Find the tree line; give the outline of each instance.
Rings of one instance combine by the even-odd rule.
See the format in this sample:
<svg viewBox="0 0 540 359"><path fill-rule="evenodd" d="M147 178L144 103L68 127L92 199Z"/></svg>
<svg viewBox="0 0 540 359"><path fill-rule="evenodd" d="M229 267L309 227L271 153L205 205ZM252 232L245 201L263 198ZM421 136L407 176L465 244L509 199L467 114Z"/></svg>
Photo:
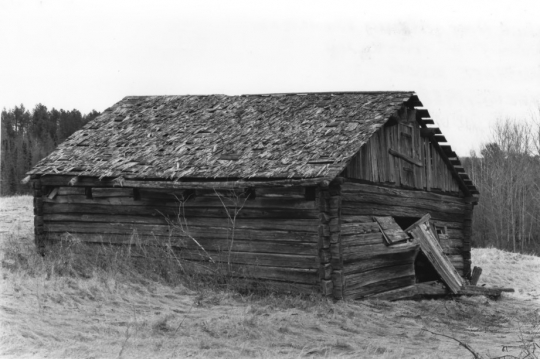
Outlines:
<svg viewBox="0 0 540 359"><path fill-rule="evenodd" d="M88 122L99 115L100 113L94 110L85 115L76 109L69 111L52 109L48 110L46 106L39 104L30 111L21 105L8 110L4 109L1 114L1 141L0 196L5 196L19 194L27 194L31 192L30 186L21 184L21 179L25 177L25 173L31 169L36 163L54 150L56 146Z"/></svg>
<svg viewBox="0 0 540 359"><path fill-rule="evenodd" d="M485 247L490 246L515 252L540 254L540 120L535 124L531 122L507 120L496 124L492 131L492 138L490 142L483 145L478 153L472 151L470 157L461 159L465 169L480 192L479 204L474 209L472 246Z"/></svg>

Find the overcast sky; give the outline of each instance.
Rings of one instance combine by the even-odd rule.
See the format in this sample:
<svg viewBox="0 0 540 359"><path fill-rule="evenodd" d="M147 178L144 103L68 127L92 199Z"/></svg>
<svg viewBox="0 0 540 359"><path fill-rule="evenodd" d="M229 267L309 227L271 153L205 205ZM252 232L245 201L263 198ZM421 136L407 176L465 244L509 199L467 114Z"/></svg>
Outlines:
<svg viewBox="0 0 540 359"><path fill-rule="evenodd" d="M85 113L93 109L101 111L128 95L232 94L290 92L392 90L415 90L435 121L459 155L465 155L487 140L490 126L499 119L512 118L523 120L530 118L540 104L540 7L539 1L390 1L65 1L0 1L0 107L9 109L20 103L31 109L39 102L50 108L78 109Z"/></svg>

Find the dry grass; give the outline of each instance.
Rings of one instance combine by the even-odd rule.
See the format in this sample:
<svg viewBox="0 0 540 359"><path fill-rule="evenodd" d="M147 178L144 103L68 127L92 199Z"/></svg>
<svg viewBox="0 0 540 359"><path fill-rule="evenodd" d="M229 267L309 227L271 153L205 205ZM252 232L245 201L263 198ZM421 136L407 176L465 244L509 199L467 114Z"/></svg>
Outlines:
<svg viewBox="0 0 540 359"><path fill-rule="evenodd" d="M165 276L137 270L129 266L113 266L114 261L99 264L91 258L79 258L65 245L60 254L44 259L33 252L31 197L0 198L1 271L0 312L0 355L4 357L104 358L249 357L271 358L275 357L426 358L471 357L469 352L453 340L427 332L444 334L465 342L486 358L506 355L525 357L523 345L540 336L539 257L517 255L492 249L474 249L473 263L485 269L480 283L517 288L515 294L505 294L497 302L481 297L453 299L392 302L375 301L333 302L314 296L240 294L229 288L220 289L212 283L195 287L194 278L181 278L177 281L166 280ZM78 263L92 264L93 268L79 268Z"/></svg>

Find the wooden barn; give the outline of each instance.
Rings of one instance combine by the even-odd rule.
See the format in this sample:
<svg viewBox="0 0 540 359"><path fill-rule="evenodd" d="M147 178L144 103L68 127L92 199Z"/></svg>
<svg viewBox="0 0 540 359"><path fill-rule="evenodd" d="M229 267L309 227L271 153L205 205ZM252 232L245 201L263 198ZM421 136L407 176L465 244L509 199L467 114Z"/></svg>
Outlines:
<svg viewBox="0 0 540 359"><path fill-rule="evenodd" d="M68 234L89 243L129 243L134 236L171 243L185 259L196 261L229 261L255 279L285 290L316 291L339 298L351 299L415 289L418 283L440 278L455 294L471 271L470 241L472 213L478 193L449 145L414 92L345 92L226 96L222 95L126 97L75 133L28 173L33 183L36 243L38 247Z"/></svg>

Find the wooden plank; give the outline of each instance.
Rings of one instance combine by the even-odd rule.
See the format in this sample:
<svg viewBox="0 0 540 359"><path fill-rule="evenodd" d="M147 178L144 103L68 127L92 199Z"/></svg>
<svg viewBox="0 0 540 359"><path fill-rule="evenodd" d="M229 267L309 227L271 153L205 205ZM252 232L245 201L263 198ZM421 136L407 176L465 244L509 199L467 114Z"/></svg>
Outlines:
<svg viewBox="0 0 540 359"><path fill-rule="evenodd" d="M374 299L392 301L410 299L416 298L419 294L418 293L418 288L416 284L413 284L408 286L386 291L366 296L369 299Z"/></svg>
<svg viewBox="0 0 540 359"><path fill-rule="evenodd" d="M115 244L131 244L135 241L143 245L153 244L162 245L168 245L178 248L197 249L202 246L205 250L222 251L232 250L238 252L282 253L284 254L307 255L315 256L319 253L317 243L311 242L299 242L261 241L255 238L246 240L235 238L232 241L232 233L215 233L213 237L194 236L191 232L186 232L173 230L168 232L166 228L162 231L157 230L147 231L141 228L134 230L118 228L118 226L108 226L101 231L95 230L91 228L76 228L76 230L65 230L70 228L66 226L57 226L45 225L44 230L51 234L55 233L60 235L67 232L71 235L75 236L86 242L106 243Z"/></svg>
<svg viewBox="0 0 540 359"><path fill-rule="evenodd" d="M142 180L126 179L121 181L109 178L100 179L96 177L89 177L77 176L77 181L69 183L74 177L72 176L46 175L41 177L42 184L49 186L59 186L94 187L116 187L139 188L154 188L177 189L226 189L264 187L280 187L309 186L320 186L327 187L333 178L320 177L316 178L276 180L240 180L228 179L221 181L205 181L192 179L192 181L164 181L163 179L149 180Z"/></svg>
<svg viewBox="0 0 540 359"><path fill-rule="evenodd" d="M510 288L482 287L475 286L469 285L464 285L462 289L457 293L453 293L446 287L440 283L436 282L428 282L424 283L416 283L418 294L424 296L436 296L459 295L473 296L480 295L484 295L490 297L497 298L504 292L514 292L514 289Z"/></svg>
<svg viewBox="0 0 540 359"><path fill-rule="evenodd" d="M430 215L428 214L419 221L407 229L406 232L412 234L415 239L420 245L422 251L453 293L457 293L463 286L463 281L459 274L444 254L442 249L432 233L429 223Z"/></svg>
<svg viewBox="0 0 540 359"><path fill-rule="evenodd" d="M278 230L263 230L235 228L235 238L240 240L267 241L294 242L303 242L318 243L318 233L310 232L302 232ZM44 215L44 221L49 225L59 222L50 220L52 216L56 220L62 220L67 221L83 217L84 222L80 222L83 226L87 224L97 228L107 223L112 223L134 225L131 223L138 223L143 225L158 224L168 225L167 221L162 218L151 218L139 217L140 219L134 217L130 219L134 222L118 222L118 220L125 221L126 219L122 217L117 217L111 218L110 222L106 222L107 216L85 215L80 216L76 215ZM215 238L217 233L222 233L230 229L230 227L213 227L204 225L202 226L189 226L189 233L196 238Z"/></svg>
<svg viewBox="0 0 540 359"><path fill-rule="evenodd" d="M420 217L425 214L429 210L413 207L406 207L367 203L363 204L351 202L344 202L342 206L342 214L347 215L370 215L381 216L390 215L394 217ZM459 228L463 225L463 215L437 211L431 211L433 218L441 222L445 222L448 227Z"/></svg>
<svg viewBox="0 0 540 359"><path fill-rule="evenodd" d="M342 192L345 199L348 194L358 194L364 193L368 194L373 193L402 198L407 198L428 200L438 202L444 202L460 204L467 204L464 198L451 195L439 194L430 192L418 191L397 188L395 187L386 187L377 185L347 181L342 186Z"/></svg>
<svg viewBox="0 0 540 359"><path fill-rule="evenodd" d="M342 250L348 252L353 251L353 247L376 244L380 244L384 242L383 238L382 233L377 233L360 234L348 235L342 235L341 240Z"/></svg>
<svg viewBox="0 0 540 359"><path fill-rule="evenodd" d="M369 223L342 223L340 228L341 230L341 235L343 236L360 234L373 233L379 233L381 232L380 228L377 223L373 222Z"/></svg>
<svg viewBox="0 0 540 359"><path fill-rule="evenodd" d="M408 239L409 237L399 226L392 217L387 216L383 217L376 217L375 215L374 219L379 225L383 234L385 239L387 240L388 244L394 244Z"/></svg>
<svg viewBox="0 0 540 359"><path fill-rule="evenodd" d="M345 276L345 280L347 291L357 289L364 286L386 280L408 276L414 276L414 264L410 262L404 264L400 264L393 266L378 268L372 270L346 275Z"/></svg>
<svg viewBox="0 0 540 359"><path fill-rule="evenodd" d="M418 250L417 248L411 247L408 251L397 253L380 253L376 255L366 256L366 258L358 261L348 263L344 265L343 272L346 275L358 273L376 269L406 264L413 264Z"/></svg>
<svg viewBox="0 0 540 359"><path fill-rule="evenodd" d="M405 197L398 200L392 196L382 195L375 193L367 194L366 192L361 194L352 194L344 195L342 203L345 206L354 203L364 203L404 207L408 207L425 210L423 212L436 212L441 211L448 213L459 215L463 217L466 208L465 204L454 203L450 202L434 202L436 201L418 199Z"/></svg>
<svg viewBox="0 0 540 359"><path fill-rule="evenodd" d="M135 215L148 215L155 216L176 215L175 211L167 211L165 207L159 210L151 208L132 206L119 207L113 206L89 205L83 206L68 204L63 204L43 203L44 214L70 214L74 213L87 214ZM287 230L307 232L317 232L319 219L293 219L271 218L237 218L236 223L236 228L257 229L265 229L272 230L276 228L283 230ZM194 216L186 219L189 225L201 226L229 227L229 218L218 218Z"/></svg>
<svg viewBox="0 0 540 359"><path fill-rule="evenodd" d="M59 187L54 187L52 191L48 194L47 199L53 200L57 195L59 191Z"/></svg>
<svg viewBox="0 0 540 359"><path fill-rule="evenodd" d="M77 195L72 194L66 195L59 194L55 200L49 200L50 203L67 203L90 204L106 204L128 206L150 206L179 208L180 204L185 208L197 207L208 208L224 208L224 204L228 208L240 207L247 208L274 209L281 209L285 210L289 209L302 210L318 210L315 206L315 201L308 201L302 198L271 198L261 197L253 199L240 199L222 198L221 200L217 197L194 197L184 202L180 202L173 196L168 196L169 200L163 200L168 197L149 198L145 198L144 192L140 190L141 198L138 202L127 196L110 198L99 196L93 199L86 199L84 193Z"/></svg>
<svg viewBox="0 0 540 359"><path fill-rule="evenodd" d="M378 244L368 245L358 247L358 250L352 250L347 252L343 252L343 263L357 262L363 260L368 260L371 258L381 255L388 255L392 254L401 255L407 255L418 248L418 244L411 243L399 244L391 246L387 246L382 243Z"/></svg>
<svg viewBox="0 0 540 359"><path fill-rule="evenodd" d="M358 287L354 287L345 286L345 299L358 299L363 298L370 295L383 292L390 290L407 287L413 285L415 281L414 273L410 275L405 275L398 277L391 278L386 280L383 280L363 286Z"/></svg>

